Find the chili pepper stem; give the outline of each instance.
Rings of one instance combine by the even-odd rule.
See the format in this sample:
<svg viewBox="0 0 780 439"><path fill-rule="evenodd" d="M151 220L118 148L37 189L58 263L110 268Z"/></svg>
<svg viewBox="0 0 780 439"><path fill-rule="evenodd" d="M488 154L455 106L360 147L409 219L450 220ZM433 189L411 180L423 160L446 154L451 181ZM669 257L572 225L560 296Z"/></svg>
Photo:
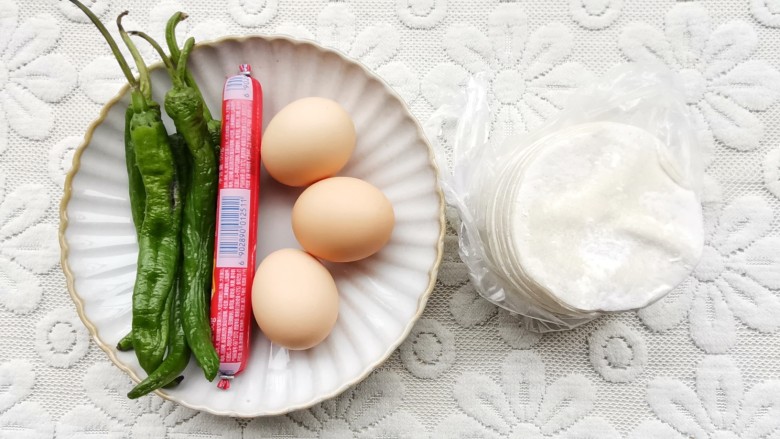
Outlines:
<svg viewBox="0 0 780 439"><path fill-rule="evenodd" d="M116 42L107 29L93 12L78 0L68 0L75 5L85 13L90 20L98 29L108 44L122 71L128 82L132 88L138 88L138 84L127 62L121 52Z"/></svg>
<svg viewBox="0 0 780 439"><path fill-rule="evenodd" d="M147 41L158 54L161 58L164 64L166 69L172 78L175 74L175 67L170 57L165 53L163 49L152 37L145 33L141 31L128 31L128 34L131 35L137 36Z"/></svg>
<svg viewBox="0 0 780 439"><path fill-rule="evenodd" d="M131 105L134 111L138 112L141 111L146 111L148 108L148 103L141 92L136 88L131 93Z"/></svg>
<svg viewBox="0 0 780 439"><path fill-rule="evenodd" d="M139 88L144 99L148 100L152 100L151 91L151 82L147 67L140 53L135 45L132 41L127 33L124 29L121 22L123 17L129 14L129 11L124 11L117 16L116 22L121 37L130 51L139 72Z"/></svg>
<svg viewBox="0 0 780 439"><path fill-rule="evenodd" d="M191 37L186 40L183 48L180 55L176 68L176 76L181 85L186 81L186 67L189 56L194 46L194 38ZM176 79L174 79L174 84L176 84Z"/></svg>
<svg viewBox="0 0 780 439"><path fill-rule="evenodd" d="M177 25L188 17L188 15L182 12L176 12L171 16L166 25L166 43L170 52L170 56L175 66L177 65L180 55L180 51L175 33L175 29ZM201 98L203 100L201 91L197 83L193 78L190 71L186 71L185 78L187 85L194 89ZM213 119L212 115L208 107L204 101L203 110L203 116L207 123L211 122Z"/></svg>
<svg viewBox="0 0 780 439"><path fill-rule="evenodd" d="M178 11L171 16L166 25L166 42L172 58L176 64L180 56L180 49L179 49L175 34L175 28L180 22L188 18L188 14Z"/></svg>

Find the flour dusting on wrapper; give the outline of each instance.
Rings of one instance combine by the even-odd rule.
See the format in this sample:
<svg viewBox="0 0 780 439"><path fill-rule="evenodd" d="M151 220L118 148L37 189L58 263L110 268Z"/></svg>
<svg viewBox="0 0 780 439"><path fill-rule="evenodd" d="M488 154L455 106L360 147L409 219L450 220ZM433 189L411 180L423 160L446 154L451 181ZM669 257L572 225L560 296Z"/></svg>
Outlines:
<svg viewBox="0 0 780 439"><path fill-rule="evenodd" d="M220 375L219 388L228 389L233 378L243 370L248 360L251 329L251 290L255 267L255 254L257 238L257 226L262 118L262 90L259 82L251 77L251 66L242 63L239 67L240 73L227 79L223 88L221 146L213 286L211 304L211 326L214 345L220 360Z"/></svg>

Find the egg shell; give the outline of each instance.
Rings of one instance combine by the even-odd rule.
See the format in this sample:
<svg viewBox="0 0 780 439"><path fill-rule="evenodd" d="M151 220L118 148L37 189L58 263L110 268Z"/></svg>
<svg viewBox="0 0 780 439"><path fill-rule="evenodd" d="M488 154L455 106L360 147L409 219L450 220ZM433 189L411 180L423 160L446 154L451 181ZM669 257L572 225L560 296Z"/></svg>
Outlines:
<svg viewBox="0 0 780 439"><path fill-rule="evenodd" d="M317 259L302 251L295 249L282 249L269 254L259 266L256 272L252 287L252 306L255 319L265 336L274 343L292 350L301 350L310 348L325 340L338 319L339 298L336 284L330 273Z"/></svg>
<svg viewBox="0 0 780 439"><path fill-rule="evenodd" d="M308 188L299 196L292 210L292 225L295 236L303 248L316 257L333 262L350 262L365 258L379 251L391 238L395 220L392 204L382 192L372 185L360 179L348 177L333 177L316 183Z"/></svg>
<svg viewBox="0 0 780 439"><path fill-rule="evenodd" d="M274 116L265 129L262 141L262 161L269 174L280 183L291 186L304 186L336 174L345 166L354 150L356 142L356 133L354 124L348 112L338 103L329 99L318 97L309 97L294 101L286 106Z"/></svg>

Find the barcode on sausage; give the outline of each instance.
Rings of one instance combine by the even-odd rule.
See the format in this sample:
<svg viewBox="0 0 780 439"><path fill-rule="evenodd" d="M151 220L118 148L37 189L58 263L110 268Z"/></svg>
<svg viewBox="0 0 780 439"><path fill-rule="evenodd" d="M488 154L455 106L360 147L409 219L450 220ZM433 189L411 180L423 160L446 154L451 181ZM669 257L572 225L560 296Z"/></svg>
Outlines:
<svg viewBox="0 0 780 439"><path fill-rule="evenodd" d="M217 267L230 268L244 268L247 264L247 258L249 199L250 193L249 189L221 189L219 197L217 235L217 259L216 263Z"/></svg>
<svg viewBox="0 0 780 439"><path fill-rule="evenodd" d="M241 197L235 196L223 196L220 206L220 217L221 233L219 247L219 252L224 256L234 256L238 255L239 221L239 216L241 205Z"/></svg>

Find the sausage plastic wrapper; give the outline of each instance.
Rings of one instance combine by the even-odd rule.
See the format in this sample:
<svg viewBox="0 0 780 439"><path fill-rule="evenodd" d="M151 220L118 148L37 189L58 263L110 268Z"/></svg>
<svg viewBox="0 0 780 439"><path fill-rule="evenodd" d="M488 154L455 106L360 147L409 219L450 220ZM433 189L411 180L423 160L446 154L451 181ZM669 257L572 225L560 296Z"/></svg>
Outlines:
<svg viewBox="0 0 780 439"><path fill-rule="evenodd" d="M231 380L245 368L249 357L252 321L251 288L256 265L257 225L259 194L262 111L262 90L259 82L251 77L251 66L244 64L239 67L240 74L227 78L223 91L219 186L217 212L217 226L215 244L215 258L211 307L211 324L213 341L220 360L220 379L218 386L223 389L229 388Z"/></svg>
<svg viewBox="0 0 780 439"><path fill-rule="evenodd" d="M467 266L473 286L482 297L518 316L522 325L532 332L546 332L570 329L590 321L603 314L598 312L553 312L530 293L513 288L492 259L485 231L486 219L484 193L486 187L495 187L495 180L507 162L543 137L575 125L593 122L615 122L640 127L662 140L665 149L661 152L668 162L668 173L701 198L703 171L698 135L684 100L684 83L676 74L660 67L645 65L618 66L592 83L574 91L560 112L539 127L523 134L513 134L502 140L491 138L492 115L488 103L489 82L486 73L480 72L471 77L464 89L435 111L425 125L426 134L433 144L436 159L441 170L440 182L448 204L448 218L458 232L460 257Z"/></svg>

